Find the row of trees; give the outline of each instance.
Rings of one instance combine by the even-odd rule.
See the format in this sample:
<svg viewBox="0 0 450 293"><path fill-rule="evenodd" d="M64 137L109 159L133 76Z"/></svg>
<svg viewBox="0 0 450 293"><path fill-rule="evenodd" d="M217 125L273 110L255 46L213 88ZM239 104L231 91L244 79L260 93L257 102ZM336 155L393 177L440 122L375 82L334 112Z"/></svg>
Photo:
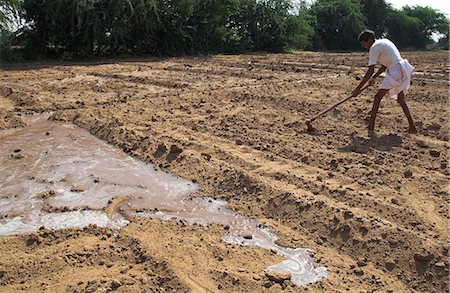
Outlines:
<svg viewBox="0 0 450 293"><path fill-rule="evenodd" d="M317 0L313 2L286 0L0 0L0 43L3 60L14 55L7 54L12 47L22 48L26 57L33 58L50 54L58 57L75 58L97 55L133 54L172 55L189 54L232 53L259 51L279 52L291 49L326 50L354 50L360 47L355 41L359 32L365 28L371 28L380 36L390 37L400 48L423 49L433 43L432 35L441 34L441 45L448 50L449 19L441 12L428 7L405 7L398 11L383 0Z"/></svg>

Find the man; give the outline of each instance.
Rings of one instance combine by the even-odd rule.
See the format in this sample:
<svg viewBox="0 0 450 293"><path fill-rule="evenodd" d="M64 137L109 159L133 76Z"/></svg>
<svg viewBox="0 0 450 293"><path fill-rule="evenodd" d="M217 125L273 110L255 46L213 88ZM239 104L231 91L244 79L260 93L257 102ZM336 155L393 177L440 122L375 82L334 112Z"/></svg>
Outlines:
<svg viewBox="0 0 450 293"><path fill-rule="evenodd" d="M374 134L375 121L377 113L381 100L388 92L391 97L397 100L403 111L409 123L408 133L417 133L416 127L405 100L405 94L409 88L411 81L411 75L414 68L407 60L402 58L398 49L389 39L375 39L375 33L370 30L365 30L358 36L358 41L362 47L369 49L369 56L368 69L364 77L356 88L352 93L352 96L357 96L366 82L373 86L375 79L386 70L386 76L381 84L377 93L375 96L371 112L368 128L370 137ZM381 67L374 75L375 66L379 62Z"/></svg>

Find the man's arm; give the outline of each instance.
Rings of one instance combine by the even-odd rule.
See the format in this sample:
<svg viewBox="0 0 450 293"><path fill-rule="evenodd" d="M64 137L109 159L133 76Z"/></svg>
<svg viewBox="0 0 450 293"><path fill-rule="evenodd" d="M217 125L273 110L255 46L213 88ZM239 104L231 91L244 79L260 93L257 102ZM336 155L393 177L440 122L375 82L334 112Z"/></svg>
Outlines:
<svg viewBox="0 0 450 293"><path fill-rule="evenodd" d="M352 93L353 98L354 97L358 95L360 93L361 89L365 84L372 76L374 73L374 69L375 65L370 65L372 66L369 66L364 77L363 78L360 83ZM378 72L382 69L380 68L381 69L377 72L378 76L382 72Z"/></svg>
<svg viewBox="0 0 450 293"><path fill-rule="evenodd" d="M378 71L369 79L369 84L372 85L375 83L375 79L382 73L386 70L387 67L386 67L382 65Z"/></svg>

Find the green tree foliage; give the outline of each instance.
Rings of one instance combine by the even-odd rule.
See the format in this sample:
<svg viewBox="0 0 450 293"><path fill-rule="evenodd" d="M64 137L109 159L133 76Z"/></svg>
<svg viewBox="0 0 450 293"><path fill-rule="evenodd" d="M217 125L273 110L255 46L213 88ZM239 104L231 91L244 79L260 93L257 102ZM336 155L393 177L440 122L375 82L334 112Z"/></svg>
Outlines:
<svg viewBox="0 0 450 293"><path fill-rule="evenodd" d="M419 49L423 49L434 42L432 38L433 34L448 34L449 21L443 13L429 7L424 7L418 6L412 7L406 6L401 10L390 13L387 22L387 36L393 40L400 48Z"/></svg>
<svg viewBox="0 0 450 293"><path fill-rule="evenodd" d="M192 18L190 19L189 26L196 28L194 33L196 46L194 52L219 52L223 51L224 40L232 33L233 28L228 25L231 16L235 14L238 8L239 0L197 0Z"/></svg>
<svg viewBox="0 0 450 293"><path fill-rule="evenodd" d="M449 50L449 36L448 31L441 39L440 37L438 44L439 44L439 48L443 49L444 50Z"/></svg>
<svg viewBox="0 0 450 293"><path fill-rule="evenodd" d="M426 38L420 34L420 20L414 17L409 16L397 10L390 13L389 17L387 21L387 37L393 41L399 48L404 49L410 49L415 48L416 44L420 44L424 43ZM422 45L417 47L423 47Z"/></svg>
<svg viewBox="0 0 450 293"><path fill-rule="evenodd" d="M386 31L386 24L388 20L388 16L393 10L392 6L384 0L361 0L362 7L362 11L367 20L366 23L366 27L374 31L377 36L382 36Z"/></svg>
<svg viewBox="0 0 450 293"><path fill-rule="evenodd" d="M278 52L291 48L306 48L313 31L308 21L298 15L292 14L292 0L114 0L24 0L25 16L29 24L25 32L26 47L29 53L37 54L52 53L69 57L79 57L95 55L107 55L123 53L165 55L197 54L223 52L266 51Z"/></svg>
<svg viewBox="0 0 450 293"><path fill-rule="evenodd" d="M297 7L297 11L295 14L295 16L288 12L286 19L287 19L286 26L287 29L285 33L287 37L287 43L289 48L302 50L307 49L312 49L312 41L314 34L314 30L312 25L314 19L310 13L310 11L303 1L300 1L300 5Z"/></svg>
<svg viewBox="0 0 450 293"><path fill-rule="evenodd" d="M444 50L449 50L449 30L447 30L442 36L439 40L438 43L439 48L443 49Z"/></svg>
<svg viewBox="0 0 450 293"><path fill-rule="evenodd" d="M20 24L21 0L0 0L0 60L15 61L21 60L22 58L20 54L16 54L10 49L14 44L17 35L13 32L16 27Z"/></svg>
<svg viewBox="0 0 450 293"><path fill-rule="evenodd" d="M415 45L422 49L427 45L433 42L432 38L433 34L443 34L448 33L449 27L449 21L444 14L436 10L429 7L414 6L414 7L407 6L403 8L404 14L410 17L413 17L419 20L420 43Z"/></svg>
<svg viewBox="0 0 450 293"><path fill-rule="evenodd" d="M257 51L280 52L290 49L351 50L360 49L356 41L357 34L366 27L374 30L378 36L390 37L401 48L424 48L431 43L431 36L437 33L445 36L440 44L448 49L448 19L440 12L427 7L406 7L401 10L395 10L384 0L317 0L311 3L304 0L86 0L0 0L0 29L3 33L0 42L3 53L14 44L16 48L24 46L26 56L33 58L42 55L70 58L122 54L180 55L189 54L204 54L226 52L236 53ZM16 32L6 32L13 18L22 15L28 23Z"/></svg>
<svg viewBox="0 0 450 293"><path fill-rule="evenodd" d="M366 19L362 12L360 0L317 0L312 7L312 11L316 18L315 23L316 36L315 43L316 48L330 50L348 50L357 48L356 37L364 28Z"/></svg>
<svg viewBox="0 0 450 293"><path fill-rule="evenodd" d="M156 37L158 41L158 51L164 54L176 55L181 54L215 53L221 51L224 39L230 34L232 28L227 26L230 16L234 14L238 7L239 0L162 0L160 3L159 29L156 33Z"/></svg>
<svg viewBox="0 0 450 293"><path fill-rule="evenodd" d="M312 29L308 22L303 19L299 16L291 13L292 5L291 1L285 0L263 0L259 1L249 0L241 0L239 12L232 18L232 25L234 26L241 49L248 51L262 51L279 52L284 50L289 47L300 48L307 46L306 42L310 34L312 33Z"/></svg>
<svg viewBox="0 0 450 293"><path fill-rule="evenodd" d="M57 54L66 53L74 57L96 55L122 53L154 44L152 37L152 20L156 20L156 6L153 1L139 0L117 0L113 1L97 0L24 0L24 7L27 20L32 24L27 34L27 47L33 52L42 53L50 49Z"/></svg>
<svg viewBox="0 0 450 293"><path fill-rule="evenodd" d="M19 0L0 0L0 33L1 31L10 30L10 29L11 24L19 17L19 11L21 3L21 1Z"/></svg>

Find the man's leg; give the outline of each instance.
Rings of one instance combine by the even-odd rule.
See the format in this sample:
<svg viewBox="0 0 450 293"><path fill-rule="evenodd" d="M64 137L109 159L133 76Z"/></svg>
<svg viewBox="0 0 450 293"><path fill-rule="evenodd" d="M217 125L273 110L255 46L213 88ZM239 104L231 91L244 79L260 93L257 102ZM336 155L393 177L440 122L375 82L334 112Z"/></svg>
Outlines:
<svg viewBox="0 0 450 293"><path fill-rule="evenodd" d="M382 99L389 90L387 89L380 89L375 96L371 112L371 116L369 121L368 130L373 132L375 124L376 116L380 103Z"/></svg>
<svg viewBox="0 0 450 293"><path fill-rule="evenodd" d="M417 133L417 128L416 130L415 124L411 115L408 107L405 101L403 91L399 93L398 96L397 100L403 111L408 121L409 125L408 132L413 133Z"/></svg>

